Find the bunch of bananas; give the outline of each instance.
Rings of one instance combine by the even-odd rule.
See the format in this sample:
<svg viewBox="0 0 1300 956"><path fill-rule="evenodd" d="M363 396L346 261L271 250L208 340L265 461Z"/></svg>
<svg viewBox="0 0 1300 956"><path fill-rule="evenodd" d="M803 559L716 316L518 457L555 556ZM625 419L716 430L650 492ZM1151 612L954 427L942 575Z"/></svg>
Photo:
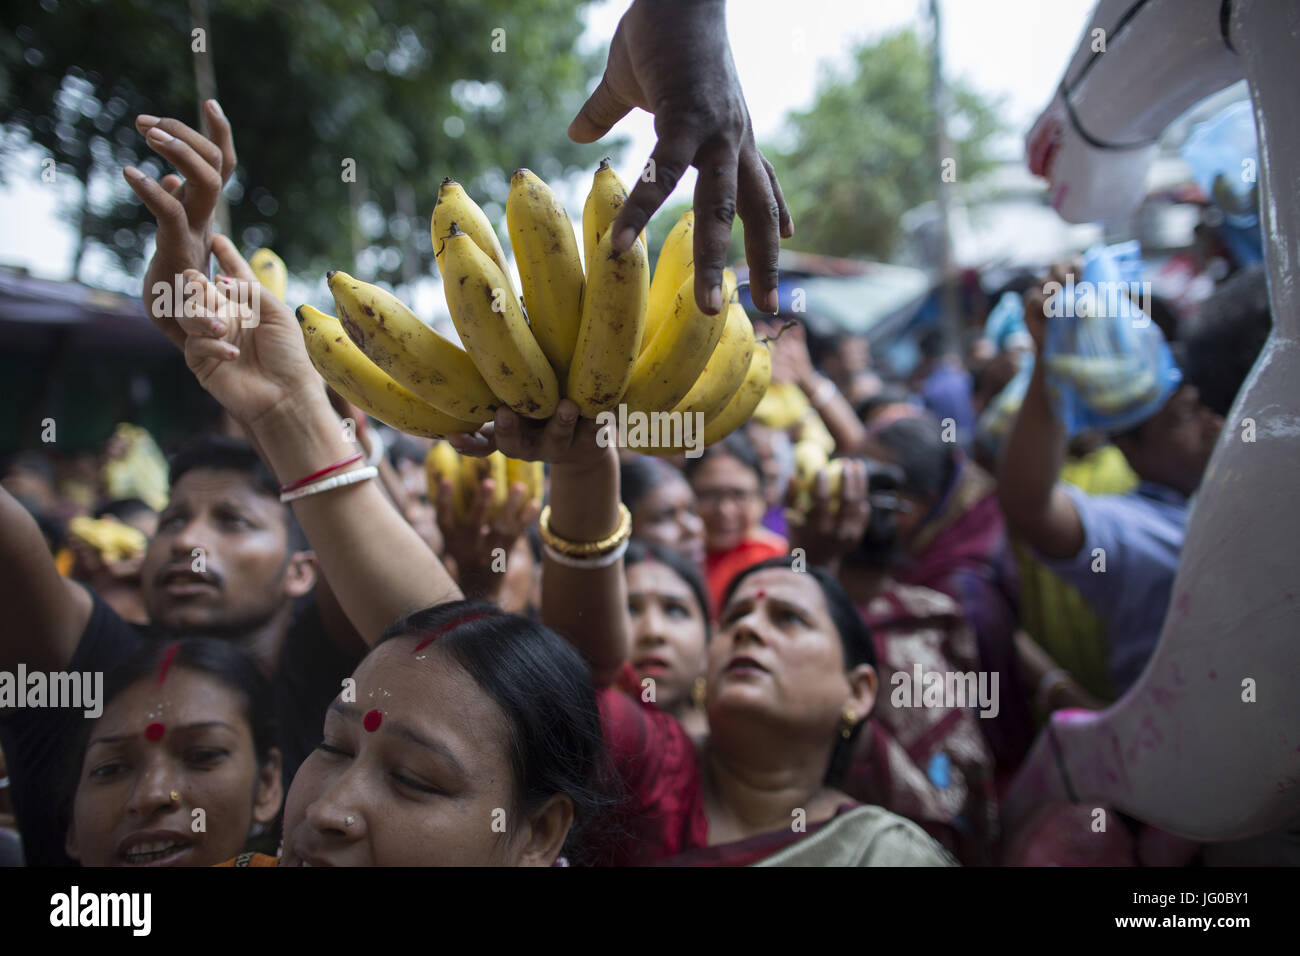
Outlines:
<svg viewBox="0 0 1300 956"><path fill-rule="evenodd" d="M147 546L147 539L143 532L132 526L124 523L109 515L99 519L83 516L74 517L69 521L68 528L69 534L95 549L105 561L119 561L134 558L142 554Z"/></svg>
<svg viewBox="0 0 1300 956"><path fill-rule="evenodd" d="M794 445L795 472L790 482L790 517L796 524L802 522L813 507L814 502L813 495L818 474L825 469L828 477L828 489L832 513L839 510L839 496L843 473L843 459L830 460L826 449L822 443L814 439L802 439Z"/></svg>
<svg viewBox="0 0 1300 956"><path fill-rule="evenodd" d="M520 482L526 487L528 499L540 505L544 494L544 467L542 463L510 459L497 450L485 458L462 456L446 441L438 441L430 449L425 460L425 470L431 499L436 499L438 483L442 479L449 480L453 489L453 506L457 523L464 523L470 517L481 483L486 479L493 479L493 496L485 516L489 522L495 519L506 506L511 486Z"/></svg>
<svg viewBox="0 0 1300 956"><path fill-rule="evenodd" d="M337 270L327 274L338 318L304 305L296 311L312 361L328 383L363 411L399 430L432 438L474 430L504 405L529 418L550 419L561 397L571 398L588 419L625 405L628 411L702 413L706 444L720 439L749 419L770 382L770 356L735 297L736 276L727 269L723 290L726 306L717 317L704 314L694 303L693 213L683 214L666 239L652 277L643 233L622 255L613 253L611 227L627 197L627 189L606 160L598 168L583 213L581 245L566 211L547 184L526 168L513 175L506 203L507 223L519 275L518 293L491 221L458 183L448 179L441 185L430 228L449 310L463 348L438 335L392 294ZM267 284L275 279L274 268L257 271ZM647 451L674 455L684 449L662 448Z"/></svg>

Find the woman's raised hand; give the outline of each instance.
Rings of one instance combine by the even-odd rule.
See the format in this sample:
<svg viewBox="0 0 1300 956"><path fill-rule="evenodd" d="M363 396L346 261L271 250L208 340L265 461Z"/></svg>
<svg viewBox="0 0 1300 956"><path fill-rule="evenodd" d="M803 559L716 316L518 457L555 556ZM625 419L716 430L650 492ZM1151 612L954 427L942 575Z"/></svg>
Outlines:
<svg viewBox="0 0 1300 956"><path fill-rule="evenodd" d="M528 419L503 406L497 409L495 420L474 433L449 436L448 441L462 454L483 457L498 449L508 457L520 460L544 461L554 465L583 465L600 460L610 453L609 448L614 442L612 436L600 437L601 429L594 420L579 417L578 406L570 399L561 399L554 415L546 421Z"/></svg>
<svg viewBox="0 0 1300 956"><path fill-rule="evenodd" d="M310 362L296 318L285 305L262 286L229 237L217 234L211 243L223 273L213 282L192 268L183 273L186 305L176 323L186 361L199 383L242 423L252 426L266 411L325 401L321 380Z"/></svg>
<svg viewBox="0 0 1300 956"><path fill-rule="evenodd" d="M213 233L213 218L222 188L233 172L237 163L231 128L217 101L208 99L203 108L211 135L210 139L176 119L140 115L135 124L151 148L181 174L170 173L158 182L133 165L123 169L125 179L157 221L156 250L146 274L143 297L148 312L162 331L176 344L183 347L185 336L172 309L165 308L167 301L153 293L159 282L173 288L187 269L207 273Z"/></svg>

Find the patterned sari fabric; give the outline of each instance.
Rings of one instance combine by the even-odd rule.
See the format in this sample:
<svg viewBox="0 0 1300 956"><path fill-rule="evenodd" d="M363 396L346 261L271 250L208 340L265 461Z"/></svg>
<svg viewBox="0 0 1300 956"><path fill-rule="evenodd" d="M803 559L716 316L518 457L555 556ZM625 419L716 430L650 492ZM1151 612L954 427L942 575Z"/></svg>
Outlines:
<svg viewBox="0 0 1300 956"><path fill-rule="evenodd" d="M900 583L932 588L955 599L974 631L981 671L998 674L1000 706L998 717L980 721L980 728L993 750L1000 778L1009 778L1023 759L1033 739L1035 730L1029 702L1024 693L1014 641L1018 620L1019 581L992 478L973 462L961 462L952 484L909 548L911 557L894 575Z"/></svg>
<svg viewBox="0 0 1300 956"><path fill-rule="evenodd" d="M886 581L879 594L859 610L871 633L878 657L879 685L876 704L868 724L860 734L843 789L857 800L877 805L916 822L966 864L992 864L998 833L993 756L979 726L981 719L971 707L916 706L920 702L892 693L904 676L910 681L918 665L922 673L963 673L980 669L974 634L955 601L940 592Z"/></svg>

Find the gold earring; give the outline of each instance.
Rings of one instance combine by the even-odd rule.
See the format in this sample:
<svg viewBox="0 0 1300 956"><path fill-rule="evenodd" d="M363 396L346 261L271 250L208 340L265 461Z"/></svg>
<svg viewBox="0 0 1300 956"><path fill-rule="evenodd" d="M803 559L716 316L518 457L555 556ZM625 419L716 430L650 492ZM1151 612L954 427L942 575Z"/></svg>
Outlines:
<svg viewBox="0 0 1300 956"><path fill-rule="evenodd" d="M855 711L847 707L842 711L842 719L843 725L841 729L841 735L846 740L850 738L858 721L858 716Z"/></svg>
<svg viewBox="0 0 1300 956"><path fill-rule="evenodd" d="M694 707L699 708L704 705L707 690L706 679L702 674L694 680L692 687L691 696L692 703Z"/></svg>

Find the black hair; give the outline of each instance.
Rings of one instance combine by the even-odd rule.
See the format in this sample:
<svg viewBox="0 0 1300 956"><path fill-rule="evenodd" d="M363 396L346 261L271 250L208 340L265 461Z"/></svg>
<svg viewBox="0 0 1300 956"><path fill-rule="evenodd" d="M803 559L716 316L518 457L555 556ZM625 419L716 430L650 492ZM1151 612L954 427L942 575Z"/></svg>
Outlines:
<svg viewBox="0 0 1300 956"><path fill-rule="evenodd" d="M625 570L637 564L652 561L665 565L687 584L696 600L705 625L706 641L711 637L710 614L706 588L702 575L696 565L681 554L656 542L640 539L630 541L624 559Z"/></svg>
<svg viewBox="0 0 1300 956"><path fill-rule="evenodd" d="M866 425L875 413L886 406L896 404L914 404L910 393L905 389L895 385L886 385L881 390L857 403L855 411L859 419Z"/></svg>
<svg viewBox="0 0 1300 956"><path fill-rule="evenodd" d="M280 484L248 442L220 434L206 434L193 439L172 456L169 462L169 485L174 488L183 476L193 470L231 471L243 474L256 492L279 502ZM287 530L288 551L292 552L308 550L310 546L291 508L282 504Z"/></svg>
<svg viewBox="0 0 1300 956"><path fill-rule="evenodd" d="M742 428L734 431L721 440L703 450L703 454L697 458L686 460L685 471L687 478L691 478L704 462L713 457L724 455L734 458L757 475L760 491L764 488L765 483L760 456L746 430Z"/></svg>
<svg viewBox="0 0 1300 956"><path fill-rule="evenodd" d="M1180 327L1179 316L1175 306L1170 300L1158 295L1150 295L1147 302L1150 319L1160 330L1167 342L1171 344L1179 340L1180 336Z"/></svg>
<svg viewBox="0 0 1300 956"><path fill-rule="evenodd" d="M917 347L923 359L935 359L945 354L945 341L943 329L935 326L922 333L917 342Z"/></svg>
<svg viewBox="0 0 1300 956"><path fill-rule="evenodd" d="M883 428L876 437L877 443L892 452L904 476L904 489L924 497L939 498L946 492L954 477L957 464L954 444L942 440L939 424L929 414L921 416L900 419Z"/></svg>
<svg viewBox="0 0 1300 956"><path fill-rule="evenodd" d="M564 794L574 803L574 818L562 854L576 866L606 862L605 854L613 851L607 821L617 801L617 789L604 743L602 724L587 664L569 643L547 627L480 601L452 601L416 611L395 622L380 638L375 647L396 637L435 637L432 648L451 657L501 709L509 728L509 757L514 779L516 804L525 814L535 811L555 794Z"/></svg>
<svg viewBox="0 0 1300 956"><path fill-rule="evenodd" d="M841 642L845 673L864 663L879 671L875 647L869 630L846 591L833 574L820 567L809 566L802 570L793 568L794 557L779 556L754 564L735 575L727 586L722 603L724 608L729 604L740 583L751 575L766 570L780 568L805 575L815 580L821 588L830 616ZM845 738L837 731L834 749L824 780L825 786L838 787L848 771L857 737L867 722L869 714L858 721L849 737Z"/></svg>
<svg viewBox="0 0 1300 956"><path fill-rule="evenodd" d="M1216 413L1226 417L1242 385L1256 361L1273 325L1265 268L1261 265L1242 269L1220 284L1213 294L1202 304L1198 318L1183 342L1185 380L1197 387L1201 403Z"/></svg>
<svg viewBox="0 0 1300 956"><path fill-rule="evenodd" d="M809 326L805 325L806 341L810 359L815 368L821 368L827 358L840 352L844 343L851 335L845 331L837 330L829 333L825 332L817 333Z"/></svg>
<svg viewBox="0 0 1300 956"><path fill-rule="evenodd" d="M156 515L156 511L141 499L132 497L132 498L117 499L100 505L93 513L93 517L100 518L111 515L113 517L125 522L134 516L145 512Z"/></svg>
<svg viewBox="0 0 1300 956"><path fill-rule="evenodd" d="M668 462L653 457L636 455L624 457L620 461L620 485L622 502L630 511L634 511L641 499L652 489L674 478L685 480L681 472Z"/></svg>
<svg viewBox="0 0 1300 956"><path fill-rule="evenodd" d="M143 679L156 680L165 659L171 655L170 668L184 668L215 679L238 695L244 716L250 726L257 763L260 768L267 760L279 737L271 685L248 654L230 642L212 637L188 637L173 641L149 640L117 663L105 673L100 705L103 711L122 693ZM61 794L60 815L64 833L72 819L72 808L94 721L84 721L65 772L65 784Z"/></svg>

